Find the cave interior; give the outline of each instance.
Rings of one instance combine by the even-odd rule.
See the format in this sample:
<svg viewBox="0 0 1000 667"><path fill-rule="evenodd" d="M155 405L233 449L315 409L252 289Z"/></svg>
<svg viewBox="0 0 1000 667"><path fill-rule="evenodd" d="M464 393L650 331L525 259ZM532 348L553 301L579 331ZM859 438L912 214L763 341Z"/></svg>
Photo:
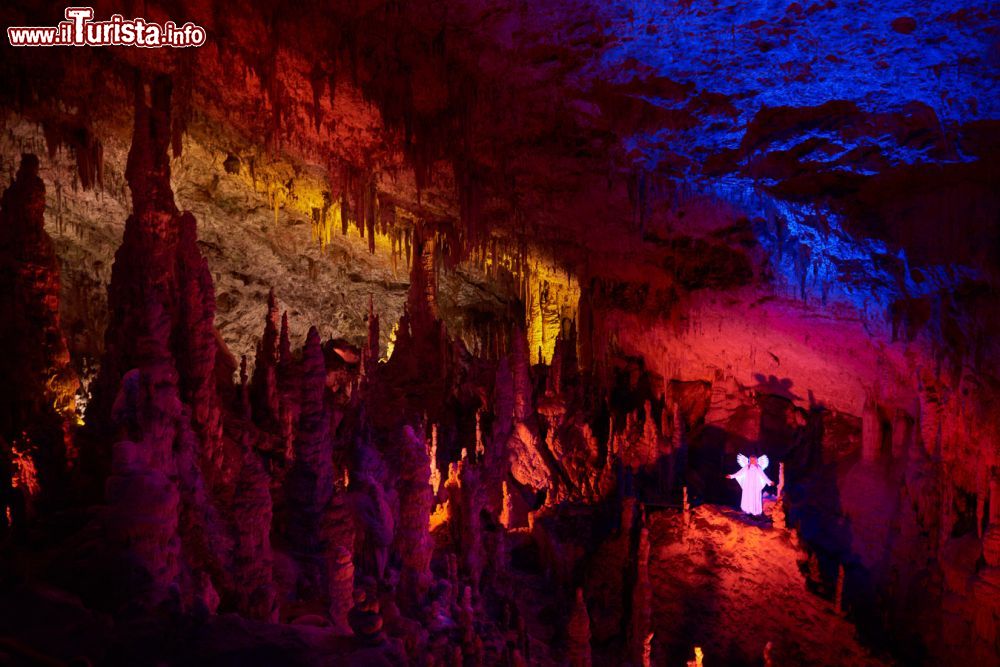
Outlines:
<svg viewBox="0 0 1000 667"><path fill-rule="evenodd" d="M205 43L190 48L82 45L1 47L0 84L0 665L572 665L1000 665L1000 8L985 0L536 0L99 1L93 15L203 26ZM7 0L0 8L4 26L56 26L66 6L49 1ZM763 502L760 515L741 511L748 494ZM762 493L736 472L768 476Z"/></svg>

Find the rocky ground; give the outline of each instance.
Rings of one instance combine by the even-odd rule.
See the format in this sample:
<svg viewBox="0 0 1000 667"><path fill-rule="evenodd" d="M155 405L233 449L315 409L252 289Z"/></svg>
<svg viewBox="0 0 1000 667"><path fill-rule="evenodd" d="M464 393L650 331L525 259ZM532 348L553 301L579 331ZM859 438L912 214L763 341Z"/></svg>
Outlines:
<svg viewBox="0 0 1000 667"><path fill-rule="evenodd" d="M652 512L649 521L651 548L649 566L653 595L652 625L656 637L666 638L660 645L665 664L680 664L691 657L691 647L700 646L705 652L705 664L760 665L766 647L770 642L773 664L827 665L879 665L892 664L873 655L859 643L855 626L842 614L836 613L834 602L810 591L806 574L808 556L791 532L774 527L768 516L756 520L731 507L705 505L692 509L690 525L685 529L679 513ZM770 514L772 507L769 502L764 514Z"/></svg>

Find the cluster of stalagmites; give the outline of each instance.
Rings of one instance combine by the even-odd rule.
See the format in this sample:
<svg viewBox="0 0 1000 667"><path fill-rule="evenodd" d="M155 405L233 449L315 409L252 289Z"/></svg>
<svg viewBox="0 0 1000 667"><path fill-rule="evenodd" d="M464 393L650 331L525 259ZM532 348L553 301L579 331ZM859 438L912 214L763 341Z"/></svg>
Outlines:
<svg viewBox="0 0 1000 667"><path fill-rule="evenodd" d="M214 330L214 289L208 266L199 249L193 215L177 210L170 186L170 83L159 79L137 87L134 135L126 172L134 206L111 275L105 353L80 441L86 445L78 463L81 492L99 484L105 503L96 521L111 562L121 574L124 596L105 606L200 615L228 612L263 621L323 625L335 634L354 635L359 650L376 650L388 656L428 656L427 664L527 664L532 648L509 576L510 552L504 530L527 532L538 491L550 499L596 497L612 484L607 474L598 482L596 441L586 420L565 406L558 371L544 389L550 412L535 412L534 381L523 332L514 337L513 351L494 372L449 337L436 313L433 237L416 240L411 293L391 360L378 363L378 317L371 309L368 342L360 351L341 341L323 341L314 327L296 352L273 292L255 359L234 360ZM44 356L20 358L33 402L22 415L48 415L58 438L43 449L63 456L52 469L64 475L74 384L57 316L58 269L43 227L44 193L35 158L26 157L17 180L4 197L4 278L13 284L11 311L30 309ZM589 665L589 623L580 597L566 648ZM37 426L12 413L3 426L29 431ZM11 344L25 340L21 332L4 331ZM488 604L502 607L499 619L485 613ZM458 418L469 407L476 424Z"/></svg>
<svg viewBox="0 0 1000 667"><path fill-rule="evenodd" d="M591 639L609 640L621 631L632 664L650 664L649 542L640 505L626 499L616 534L605 542L586 583L599 621L595 627L573 571L583 556L580 538L563 539L554 527L562 505L596 504L631 488L635 475L682 448L678 406L639 404L616 428L602 399L589 394L580 380L573 328L559 341L549 368L531 368L525 333L515 331L508 354L494 364L482 363L449 337L438 317L430 262L413 262L411 295L390 362L378 364L378 318L370 312L368 344L360 352L341 341L323 341L314 327L296 353L273 292L251 374L247 358L237 364L215 333L213 280L198 248L194 217L176 210L169 183L170 88L159 79L137 93L135 131L127 172L134 206L112 274L106 350L83 441L90 445L80 460L84 478L102 481L105 505L99 521L106 545L126 576L124 606L206 615L231 610L254 620L326 626L332 633L354 636L358 650L426 658L436 664L528 664L533 658L591 665ZM534 543L569 612L561 621L566 635L552 648L531 642L511 571L512 551ZM417 240L417 258L433 256L433 240ZM594 412L608 419L608 433L595 436ZM28 159L19 178L30 185L37 164Z"/></svg>

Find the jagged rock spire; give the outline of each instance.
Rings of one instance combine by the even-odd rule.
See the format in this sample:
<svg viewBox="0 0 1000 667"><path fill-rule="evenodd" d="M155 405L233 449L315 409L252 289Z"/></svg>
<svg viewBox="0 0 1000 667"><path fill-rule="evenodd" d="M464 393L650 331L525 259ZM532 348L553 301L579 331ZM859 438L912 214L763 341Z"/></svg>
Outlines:
<svg viewBox="0 0 1000 667"><path fill-rule="evenodd" d="M0 347L3 351L0 361L0 439L18 444L34 462L40 476L41 490L45 492L75 456L70 434L77 418L76 397L79 381L70 364L69 352L59 323L60 272L52 241L44 229L45 186L39 175L39 161L33 154L24 154L16 178L4 192L0 204L0 313Z"/></svg>

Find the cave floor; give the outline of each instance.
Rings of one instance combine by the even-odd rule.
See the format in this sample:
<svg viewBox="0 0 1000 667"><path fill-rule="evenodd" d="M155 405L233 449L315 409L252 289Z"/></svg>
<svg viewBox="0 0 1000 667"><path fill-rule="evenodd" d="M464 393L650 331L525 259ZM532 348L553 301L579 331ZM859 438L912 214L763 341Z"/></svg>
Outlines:
<svg viewBox="0 0 1000 667"><path fill-rule="evenodd" d="M652 623L656 638L672 638L654 643L654 653L667 654L663 664L682 664L692 657L693 645L703 647L706 664L761 665L765 645L771 641L774 664L827 665L890 665L859 644L854 625L834 611L834 603L810 592L803 570L807 555L795 542L791 532L773 526L767 520L755 521L734 508L705 505L692 509L690 526L686 531L678 512L651 512L648 521L651 544L649 570L653 591Z"/></svg>

